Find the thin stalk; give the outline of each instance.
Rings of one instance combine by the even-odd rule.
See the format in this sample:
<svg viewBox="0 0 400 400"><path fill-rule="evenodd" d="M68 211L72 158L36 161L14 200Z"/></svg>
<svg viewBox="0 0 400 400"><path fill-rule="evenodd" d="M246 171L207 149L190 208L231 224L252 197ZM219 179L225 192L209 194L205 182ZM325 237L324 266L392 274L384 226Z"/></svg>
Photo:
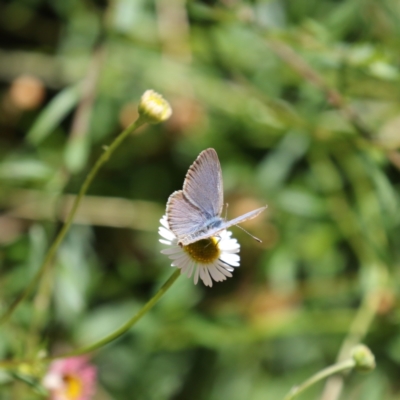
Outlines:
<svg viewBox="0 0 400 400"><path fill-rule="evenodd" d="M51 360L70 357L84 354L92 352L100 348L113 341L121 336L126 332L149 311L159 300L172 285L177 279L180 275L180 269L177 269L156 293L139 311L119 328L117 330L96 342L90 345L79 348L70 352L55 356L45 358L45 360Z"/></svg>
<svg viewBox="0 0 400 400"><path fill-rule="evenodd" d="M31 292L46 272L57 250L70 227L73 221L76 212L82 199L87 191L91 183L99 170L108 160L112 154L123 141L128 136L135 130L146 122L143 118L140 117L130 125L121 133L120 133L110 145L104 147L104 151L86 177L68 215L66 221L47 253L42 264L31 281L21 294L17 297L4 314L0 318L0 325L7 321L8 319L22 301L28 297Z"/></svg>
<svg viewBox="0 0 400 400"><path fill-rule="evenodd" d="M285 396L284 400L292 400L305 390L319 381L328 377L334 374L350 369L354 368L356 362L352 359L349 359L335 364L320 371L310 378L301 384L292 388L290 392Z"/></svg>
<svg viewBox="0 0 400 400"><path fill-rule="evenodd" d="M377 289L366 294L360 307L341 346L337 359L338 362L342 361L349 354L352 347L357 343L361 342L367 333L375 317L382 295L382 289ZM334 400L338 399L342 390L344 382L343 376L338 376L329 378L326 383L323 392L321 396L321 400Z"/></svg>
<svg viewBox="0 0 400 400"><path fill-rule="evenodd" d="M48 396L48 393L40 383L35 379L30 376L17 372L13 372L11 375L14 379L18 380L24 383L35 390L36 392L42 396Z"/></svg>
<svg viewBox="0 0 400 400"><path fill-rule="evenodd" d="M177 269L154 295L141 309L119 328L110 334L96 342L90 345L62 354L54 356L50 356L39 359L32 360L6 360L0 361L0 368L13 369L23 364L34 364L35 362L46 361L51 361L55 359L65 358L84 354L92 352L102 347L123 335L125 333L137 322L153 307L172 285L180 275L180 269Z"/></svg>

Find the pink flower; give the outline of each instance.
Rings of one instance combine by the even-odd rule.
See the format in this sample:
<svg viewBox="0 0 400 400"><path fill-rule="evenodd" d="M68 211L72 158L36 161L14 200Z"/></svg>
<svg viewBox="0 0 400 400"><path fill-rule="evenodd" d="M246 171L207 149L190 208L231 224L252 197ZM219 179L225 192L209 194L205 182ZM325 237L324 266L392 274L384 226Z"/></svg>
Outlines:
<svg viewBox="0 0 400 400"><path fill-rule="evenodd" d="M97 370L94 366L88 363L88 359L84 356L79 356L53 361L50 365L48 371L43 379L43 386L49 391L50 395L49 400L90 400L95 392Z"/></svg>

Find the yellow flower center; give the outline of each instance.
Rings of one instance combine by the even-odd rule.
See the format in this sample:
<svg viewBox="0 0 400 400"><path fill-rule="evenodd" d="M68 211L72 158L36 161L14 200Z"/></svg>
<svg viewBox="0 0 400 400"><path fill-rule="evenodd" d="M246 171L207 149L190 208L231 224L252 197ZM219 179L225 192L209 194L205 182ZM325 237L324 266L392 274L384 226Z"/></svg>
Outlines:
<svg viewBox="0 0 400 400"><path fill-rule="evenodd" d="M79 377L72 375L67 375L63 377L65 384L65 390L66 398L69 400L74 400L79 398L82 394L82 382L80 378L79 380Z"/></svg>
<svg viewBox="0 0 400 400"><path fill-rule="evenodd" d="M212 238L203 239L185 246L183 246L184 251L195 261L200 263L207 264L212 263L219 258L221 252L218 245L220 239L215 237L210 237Z"/></svg>

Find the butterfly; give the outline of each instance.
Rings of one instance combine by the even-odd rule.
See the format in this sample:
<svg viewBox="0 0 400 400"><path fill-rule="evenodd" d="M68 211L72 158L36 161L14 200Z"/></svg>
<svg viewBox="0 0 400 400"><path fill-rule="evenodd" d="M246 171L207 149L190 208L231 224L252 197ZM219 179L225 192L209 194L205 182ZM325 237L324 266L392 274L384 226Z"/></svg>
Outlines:
<svg viewBox="0 0 400 400"><path fill-rule="evenodd" d="M208 148L200 153L198 157L190 167L186 175L183 186L183 190L176 191L170 195L167 204L166 214L170 230L174 233L180 246L186 246L197 241L211 237L230 227L256 217L268 207L266 206L262 207L247 213L232 220L227 221L220 216L223 208L223 186L221 166L216 151L212 148Z"/></svg>

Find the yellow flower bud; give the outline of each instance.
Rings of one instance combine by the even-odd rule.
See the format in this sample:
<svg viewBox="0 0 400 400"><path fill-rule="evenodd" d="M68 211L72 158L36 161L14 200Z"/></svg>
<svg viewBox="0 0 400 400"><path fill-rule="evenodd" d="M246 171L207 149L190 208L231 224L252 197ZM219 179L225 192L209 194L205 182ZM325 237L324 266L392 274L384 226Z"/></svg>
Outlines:
<svg viewBox="0 0 400 400"><path fill-rule="evenodd" d="M152 124L156 124L162 122L166 120L171 116L172 112L171 106L169 104L161 95L152 90L147 90L142 96L139 105L138 110L141 118L142 118L147 122Z"/></svg>

